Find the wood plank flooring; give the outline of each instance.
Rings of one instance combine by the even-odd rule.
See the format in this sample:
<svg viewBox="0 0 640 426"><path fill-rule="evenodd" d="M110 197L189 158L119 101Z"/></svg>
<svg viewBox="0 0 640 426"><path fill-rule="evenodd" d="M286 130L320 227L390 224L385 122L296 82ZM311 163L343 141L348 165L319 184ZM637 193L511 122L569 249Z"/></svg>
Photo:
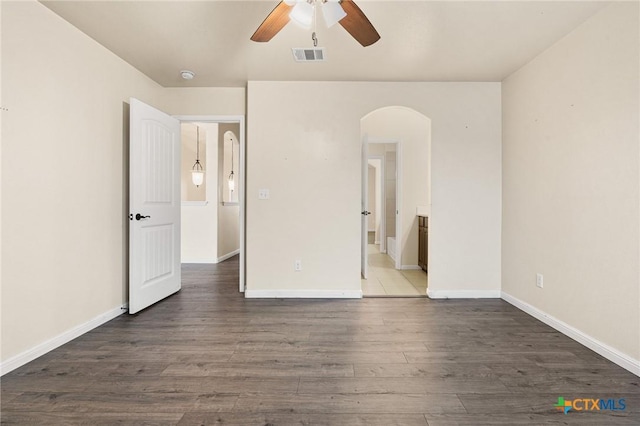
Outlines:
<svg viewBox="0 0 640 426"><path fill-rule="evenodd" d="M206 425L515 425L519 424L640 425L640 379L501 300L460 300L436 301L425 299L301 300L247 300L237 293L237 258L218 265L183 265L183 288L179 293L134 316L124 315L2 377L1 424L36 425L111 424ZM558 398L625 398L626 410L572 411L565 415L553 407Z"/></svg>

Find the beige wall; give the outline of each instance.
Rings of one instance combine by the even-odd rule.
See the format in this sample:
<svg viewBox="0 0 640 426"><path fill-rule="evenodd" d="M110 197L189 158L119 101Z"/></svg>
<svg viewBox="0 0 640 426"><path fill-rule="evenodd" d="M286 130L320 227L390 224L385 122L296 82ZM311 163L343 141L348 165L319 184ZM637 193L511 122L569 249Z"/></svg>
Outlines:
<svg viewBox="0 0 640 426"><path fill-rule="evenodd" d="M217 202L218 194L217 190L218 186L217 164L218 158L218 135L219 125L215 123L199 123L201 142L201 160L202 158L202 146L206 145L204 162L205 168L205 194L203 198L207 204L196 205L189 203L184 203L181 207L181 263L216 263L218 255L217 239L218 235L218 209ZM186 161L188 177L187 186L190 190L196 187L191 180L190 171L194 161L192 156Z"/></svg>
<svg viewBox="0 0 640 426"><path fill-rule="evenodd" d="M2 217L3 213L2 202L2 171L3 156L2 151L2 118L4 115L4 111L0 111L0 242L3 241L2 229L3 227ZM2 281L3 273L2 266L3 262L2 249L0 245L0 309L2 306ZM2 14L2 3L0 3L0 50L2 49L1 45L2 41L3 28L2 21L3 21ZM2 355L2 316L0 312L0 363L3 358ZM0 81L2 81L3 63L2 54L0 54ZM0 106L4 106L2 94L2 88L3 84L0 84Z"/></svg>
<svg viewBox="0 0 640 426"><path fill-rule="evenodd" d="M2 141L3 222L2 319L2 361L119 306L127 299L125 246L128 221L125 162L128 134L127 121L129 96L151 104L157 103L161 90L159 86L37 2L2 2L2 74L3 102L11 111L3 114ZM23 179L27 168L33 172L31 178Z"/></svg>
<svg viewBox="0 0 640 426"><path fill-rule="evenodd" d="M500 288L501 143L500 83L364 83L342 82L249 82L248 86L247 215L247 285L249 290L320 291L356 292L360 290L360 120L370 112L386 106L407 106L425 115L432 120L432 195L430 288L443 294L458 291L498 295ZM259 188L271 189L271 200L257 200ZM303 271L294 272L294 259L302 259Z"/></svg>
<svg viewBox="0 0 640 426"><path fill-rule="evenodd" d="M2 13L2 104L11 110L2 114L2 339L1 358L3 362L120 306L127 301L127 181L128 100L132 96L172 114L191 115L244 115L245 88L163 89L155 83L37 2L0 2ZM32 178L24 179L26 164L35 172Z"/></svg>
<svg viewBox="0 0 640 426"><path fill-rule="evenodd" d="M361 122L361 134L367 134L369 138L381 140L397 140L401 146L401 152L395 154L387 162L387 194L392 198L392 202L387 210L387 218L391 227L389 236L395 236L396 173L396 156L399 155L402 172L400 201L401 205L401 223L402 227L400 244L402 256L400 264L404 267L418 267L418 221L416 215L417 206L429 205L429 201L430 157L429 159L430 145L431 123L427 117L411 109L399 107L390 107L375 111L363 118Z"/></svg>
<svg viewBox="0 0 640 426"><path fill-rule="evenodd" d="M639 226L639 59L638 4L626 3L610 6L597 14L523 68L505 80L503 86L503 230L502 279L504 292L565 323L580 332L640 361ZM544 274L544 289L536 288L536 273Z"/></svg>
<svg viewBox="0 0 640 426"><path fill-rule="evenodd" d="M199 116L206 115L245 115L245 92L245 88L233 88L229 87L215 88L163 88L161 93L159 101L156 107L167 113L180 116L189 115L195 115Z"/></svg>

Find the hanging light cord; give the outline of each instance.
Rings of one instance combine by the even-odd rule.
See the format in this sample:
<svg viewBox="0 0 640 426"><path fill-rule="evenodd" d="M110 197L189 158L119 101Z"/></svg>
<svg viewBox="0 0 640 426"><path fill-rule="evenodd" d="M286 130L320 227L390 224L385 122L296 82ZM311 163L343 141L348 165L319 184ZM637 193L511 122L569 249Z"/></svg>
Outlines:
<svg viewBox="0 0 640 426"><path fill-rule="evenodd" d="M197 125L197 153L196 160L199 164L199 128Z"/></svg>
<svg viewBox="0 0 640 426"><path fill-rule="evenodd" d="M203 168L199 161L199 128L200 127L196 126L197 130L197 150L196 161L192 169L198 171L202 170Z"/></svg>

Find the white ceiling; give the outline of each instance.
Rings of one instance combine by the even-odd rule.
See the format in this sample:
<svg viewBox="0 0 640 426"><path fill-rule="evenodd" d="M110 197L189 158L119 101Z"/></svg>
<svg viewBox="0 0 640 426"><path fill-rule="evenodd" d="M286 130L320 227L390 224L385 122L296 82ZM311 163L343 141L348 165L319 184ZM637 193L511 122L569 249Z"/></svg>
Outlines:
<svg viewBox="0 0 640 426"><path fill-rule="evenodd" d="M397 81L500 81L525 64L605 6L608 2L580 1L388 1L355 0L383 38L375 44L364 49L339 25L328 30L318 18L319 46L326 48L327 61L320 63L298 63L293 60L291 47L312 47L311 32L290 23L268 43L256 43L248 40L278 0L234 1L84 1L41 1L49 8L160 84L167 87L194 86L244 86L248 80ZM183 81L178 73L183 69L193 70L197 77L191 81Z"/></svg>

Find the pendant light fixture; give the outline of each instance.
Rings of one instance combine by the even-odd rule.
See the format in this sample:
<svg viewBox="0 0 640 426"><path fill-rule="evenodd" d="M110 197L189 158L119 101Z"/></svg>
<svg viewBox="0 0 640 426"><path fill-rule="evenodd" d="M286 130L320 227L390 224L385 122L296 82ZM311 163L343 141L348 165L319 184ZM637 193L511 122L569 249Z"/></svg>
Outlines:
<svg viewBox="0 0 640 426"><path fill-rule="evenodd" d="M229 191L233 192L235 189L234 173L233 169L234 165L234 149L233 138L230 138L231 146L231 171L228 178L228 185Z"/></svg>
<svg viewBox="0 0 640 426"><path fill-rule="evenodd" d="M203 184L205 171L199 161L199 126L196 125L197 131L197 142L196 161L193 166L191 171L192 175L192 183L198 187Z"/></svg>

